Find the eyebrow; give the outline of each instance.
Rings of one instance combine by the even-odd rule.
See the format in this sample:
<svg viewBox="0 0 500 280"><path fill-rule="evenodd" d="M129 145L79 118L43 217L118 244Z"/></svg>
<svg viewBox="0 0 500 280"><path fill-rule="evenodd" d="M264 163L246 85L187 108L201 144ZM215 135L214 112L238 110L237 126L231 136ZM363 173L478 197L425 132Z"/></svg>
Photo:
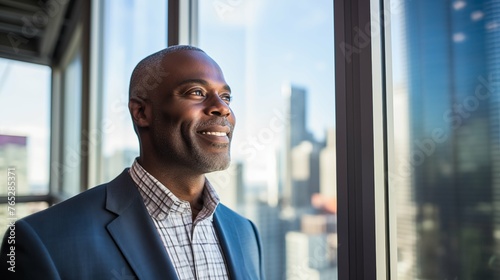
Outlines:
<svg viewBox="0 0 500 280"><path fill-rule="evenodd" d="M198 84L205 85L205 86L209 85L209 82L205 80L201 79L188 79L179 83L179 87L180 86L187 84ZM226 90L230 92L231 92L231 89L229 85L226 84L222 87Z"/></svg>

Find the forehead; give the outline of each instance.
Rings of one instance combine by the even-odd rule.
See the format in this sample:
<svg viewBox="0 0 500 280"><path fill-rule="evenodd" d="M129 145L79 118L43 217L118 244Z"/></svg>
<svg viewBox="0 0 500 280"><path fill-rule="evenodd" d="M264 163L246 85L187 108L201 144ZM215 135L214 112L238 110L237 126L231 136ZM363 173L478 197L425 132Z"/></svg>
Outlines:
<svg viewBox="0 0 500 280"><path fill-rule="evenodd" d="M173 80L180 79L200 79L217 80L220 82L224 81L224 77L221 69L217 63L204 52L192 50L183 50L167 54L162 61L162 65L166 71Z"/></svg>

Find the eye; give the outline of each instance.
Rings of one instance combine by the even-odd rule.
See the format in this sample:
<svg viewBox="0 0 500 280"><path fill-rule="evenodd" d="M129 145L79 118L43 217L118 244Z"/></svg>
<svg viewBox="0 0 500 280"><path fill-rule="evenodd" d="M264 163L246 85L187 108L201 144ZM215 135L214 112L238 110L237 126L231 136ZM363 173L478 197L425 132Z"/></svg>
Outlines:
<svg viewBox="0 0 500 280"><path fill-rule="evenodd" d="M219 97L227 103L229 104L232 100L232 96L229 94L223 94Z"/></svg>
<svg viewBox="0 0 500 280"><path fill-rule="evenodd" d="M196 100L201 100L205 99L206 96L206 92L201 88L195 88L193 89L187 90L184 94L185 97L190 98Z"/></svg>
<svg viewBox="0 0 500 280"><path fill-rule="evenodd" d="M205 94L202 90L196 89L198 90L194 90L189 93L191 95L198 96L202 97L206 95Z"/></svg>

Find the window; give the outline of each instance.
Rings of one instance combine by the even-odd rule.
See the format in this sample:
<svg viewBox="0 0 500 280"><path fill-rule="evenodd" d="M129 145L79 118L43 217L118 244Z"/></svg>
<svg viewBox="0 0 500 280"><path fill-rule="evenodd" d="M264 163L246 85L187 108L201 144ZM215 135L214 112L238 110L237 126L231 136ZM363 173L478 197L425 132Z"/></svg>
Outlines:
<svg viewBox="0 0 500 280"><path fill-rule="evenodd" d="M48 194L49 178L49 140L50 130L49 126L50 98L50 79L51 71L49 67L4 59L0 59L0 102L3 106L0 112L0 169L2 181L0 185L0 196L7 197L14 197L17 201L15 205L11 205L15 209L13 217L9 212L6 204L0 204L0 231L3 231L8 223L8 218L19 218L48 207L46 202L20 203L21 196L44 195ZM7 178L14 177L15 185L14 193L9 193ZM30 82L26 82L26 77L30 78Z"/></svg>
<svg viewBox="0 0 500 280"><path fill-rule="evenodd" d="M0 173L15 165L18 185L17 194L25 199L16 204L18 217L46 207L48 202L57 201L78 193L93 182L106 182L130 165L138 153L137 137L134 133L127 108L129 77L138 60L167 46L167 3L176 3L180 11L170 11L179 25L177 38L199 46L219 63L233 92L237 123L232 149L233 162L229 170L208 175L225 204L256 222L264 245L268 279L335 279L338 273L340 279L500 279L500 65L500 8L498 1L484 0L422 1L388 0L380 1L352 0L284 1L191 0L149 1L99 1L96 15L79 17L62 29L63 37L51 72L47 67L0 59L0 104L26 104L22 106L4 106L0 114ZM85 131L97 127L98 134L90 152L84 151ZM7 182L0 182L0 198L3 206L7 200ZM100 19L91 29L97 33L90 41L88 20ZM54 82L51 97L49 80L51 74ZM0 218L9 215L3 207ZM337 247L337 233L343 246Z"/></svg>
<svg viewBox="0 0 500 280"><path fill-rule="evenodd" d="M222 203L252 219L260 230L266 260L266 279L337 279L336 232L335 121L333 38L333 1L318 1L313 5L307 1L205 1L198 1L198 45L218 62L233 93L232 107L237 120L232 146L232 165L229 170L207 175L220 194Z"/></svg>

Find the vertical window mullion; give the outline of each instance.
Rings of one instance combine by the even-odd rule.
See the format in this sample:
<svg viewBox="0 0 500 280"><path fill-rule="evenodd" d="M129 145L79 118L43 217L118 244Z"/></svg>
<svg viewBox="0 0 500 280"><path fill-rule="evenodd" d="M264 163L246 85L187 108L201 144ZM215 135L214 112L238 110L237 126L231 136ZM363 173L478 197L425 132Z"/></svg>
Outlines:
<svg viewBox="0 0 500 280"><path fill-rule="evenodd" d="M356 1L335 1L335 8L336 82L336 103L337 135L338 209L339 279L377 279L377 246L376 225L377 207L380 202L385 209L384 201L376 201L375 176L376 163L374 147L376 137L380 136L378 127L374 127L374 94L372 70L371 9L370 0L358 0ZM382 193L386 190L382 184Z"/></svg>
<svg viewBox="0 0 500 280"><path fill-rule="evenodd" d="M198 8L198 0L192 0L181 1L177 0L169 0L168 3L168 45L197 45L197 34L198 14L197 16Z"/></svg>

